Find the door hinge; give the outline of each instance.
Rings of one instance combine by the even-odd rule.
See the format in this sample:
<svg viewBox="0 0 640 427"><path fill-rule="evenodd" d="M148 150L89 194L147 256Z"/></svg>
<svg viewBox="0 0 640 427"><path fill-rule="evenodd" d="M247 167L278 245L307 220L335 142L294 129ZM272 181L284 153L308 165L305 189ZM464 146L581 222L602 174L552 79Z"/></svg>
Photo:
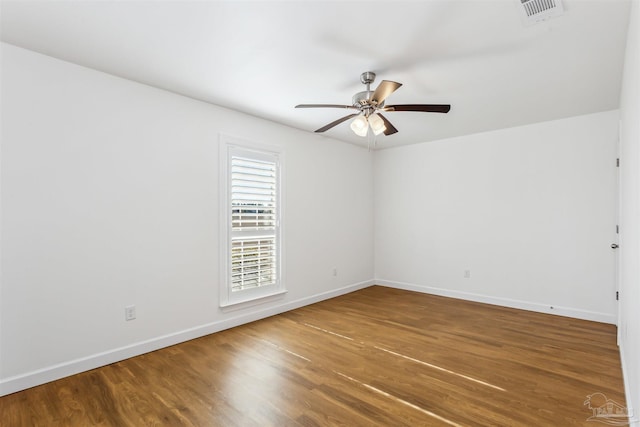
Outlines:
<svg viewBox="0 0 640 427"><path fill-rule="evenodd" d="M619 291L616 291L616 299L618 302L619 298Z"/></svg>
<svg viewBox="0 0 640 427"><path fill-rule="evenodd" d="M616 167L619 167L620 165L620 159L618 158L616 158Z"/></svg>
<svg viewBox="0 0 640 427"><path fill-rule="evenodd" d="M619 225L616 225L616 234L619 234Z"/></svg>

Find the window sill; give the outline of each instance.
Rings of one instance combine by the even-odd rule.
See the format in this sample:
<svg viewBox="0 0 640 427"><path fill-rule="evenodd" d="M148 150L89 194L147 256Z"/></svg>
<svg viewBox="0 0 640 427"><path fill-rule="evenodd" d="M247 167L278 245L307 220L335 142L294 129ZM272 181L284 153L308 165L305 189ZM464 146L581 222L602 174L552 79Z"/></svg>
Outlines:
<svg viewBox="0 0 640 427"><path fill-rule="evenodd" d="M267 303L275 300L280 299L287 293L287 290L279 290L279 291L256 297L252 297L245 299L240 299L236 301L223 303L220 304L220 307L223 312L229 312L239 310L250 307Z"/></svg>

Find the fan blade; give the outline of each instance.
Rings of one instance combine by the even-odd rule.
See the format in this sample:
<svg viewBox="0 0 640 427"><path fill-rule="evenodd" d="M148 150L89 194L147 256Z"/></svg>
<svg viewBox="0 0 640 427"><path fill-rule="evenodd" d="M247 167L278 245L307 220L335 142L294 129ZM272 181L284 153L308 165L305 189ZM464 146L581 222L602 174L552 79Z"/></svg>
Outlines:
<svg viewBox="0 0 640 427"><path fill-rule="evenodd" d="M392 81L383 80L379 85L371 96L370 101L378 105L382 104L382 103L388 96L399 88L403 84Z"/></svg>
<svg viewBox="0 0 640 427"><path fill-rule="evenodd" d="M324 132L341 123L347 120L360 114L361 113L355 113L343 117L328 124L316 130L315 132L318 133Z"/></svg>
<svg viewBox="0 0 640 427"><path fill-rule="evenodd" d="M401 105L390 105L386 106L381 110L386 111L408 111L427 112L446 113L450 111L451 106L447 104L403 104Z"/></svg>
<svg viewBox="0 0 640 427"><path fill-rule="evenodd" d="M295 108L339 108L354 109L358 109L359 111L359 107L354 106L350 105L328 104L300 104L295 106Z"/></svg>
<svg viewBox="0 0 640 427"><path fill-rule="evenodd" d="M389 122L387 118L383 116L380 112L375 113L382 119L385 125L386 130L385 128L384 134L387 135L387 136L398 132L398 130Z"/></svg>

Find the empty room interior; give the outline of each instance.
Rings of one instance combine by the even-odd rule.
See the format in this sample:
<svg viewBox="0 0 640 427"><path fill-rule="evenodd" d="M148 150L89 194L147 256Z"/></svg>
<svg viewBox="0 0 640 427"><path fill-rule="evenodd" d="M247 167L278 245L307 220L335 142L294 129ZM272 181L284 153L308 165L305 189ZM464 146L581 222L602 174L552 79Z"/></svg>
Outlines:
<svg viewBox="0 0 640 427"><path fill-rule="evenodd" d="M0 222L0 426L130 426L153 425L218 426L567 426L640 425L640 119L639 0L219 1L1 1Z"/></svg>

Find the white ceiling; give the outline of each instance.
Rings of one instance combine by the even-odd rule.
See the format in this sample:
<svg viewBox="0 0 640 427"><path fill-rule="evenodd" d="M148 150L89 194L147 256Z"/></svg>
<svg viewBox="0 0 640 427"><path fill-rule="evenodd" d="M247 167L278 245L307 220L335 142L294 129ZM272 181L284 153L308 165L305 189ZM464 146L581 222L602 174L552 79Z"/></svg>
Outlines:
<svg viewBox="0 0 640 427"><path fill-rule="evenodd" d="M299 103L349 104L354 93L365 89L358 79L363 70L378 73L374 88L383 79L398 81L404 85L387 99L387 104L418 103L451 103L450 114L393 112L386 115L400 133L377 137L377 147L384 148L515 126L618 108L630 0L562 0L565 14L526 28L520 20L519 0L342 1L1 1L1 39L6 42L88 67L311 132L349 112L341 109L293 109ZM352 143L367 144L366 139L354 136L346 122L323 134Z"/></svg>

